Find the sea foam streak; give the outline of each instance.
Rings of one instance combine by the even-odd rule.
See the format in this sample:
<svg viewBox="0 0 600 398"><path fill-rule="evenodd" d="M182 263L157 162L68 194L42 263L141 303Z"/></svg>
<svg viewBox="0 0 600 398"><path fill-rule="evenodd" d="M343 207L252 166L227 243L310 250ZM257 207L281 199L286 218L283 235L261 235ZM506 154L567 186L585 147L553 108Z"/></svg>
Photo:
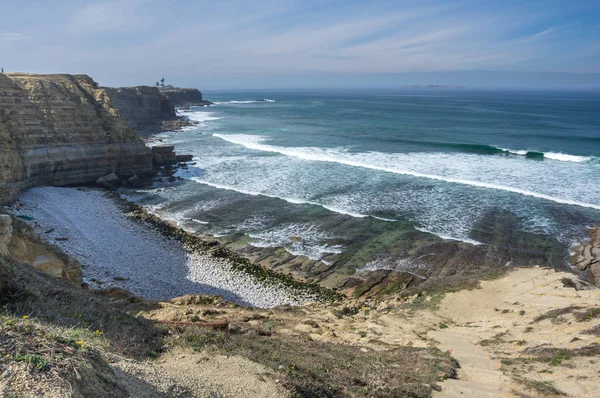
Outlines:
<svg viewBox="0 0 600 398"><path fill-rule="evenodd" d="M463 179L426 173L369 163L360 158L361 155L385 155L373 152L360 154L348 153L339 149L326 149L310 147L282 147L264 144L265 138L260 136L244 135L233 135L213 134L213 136L235 144L241 145L249 149L280 154L305 160L337 163L349 166L358 167L397 174L429 179L478 187L515 193L547 200L563 204L580 206L600 210L600 205L561 198L524 189L481 181Z"/></svg>
<svg viewBox="0 0 600 398"><path fill-rule="evenodd" d="M593 159L592 158L592 157L581 156L571 155L559 153L547 152L548 153L544 153L544 157L547 158L555 160L563 161L576 162L580 163L581 162L587 162Z"/></svg>
<svg viewBox="0 0 600 398"><path fill-rule="evenodd" d="M482 243L478 241L472 239L466 238L459 238L431 231L427 229L419 227L415 227L415 229L419 231L436 235L443 239L450 240L459 241L475 245L481 245Z"/></svg>
<svg viewBox="0 0 600 398"><path fill-rule="evenodd" d="M217 120L221 119L221 117L219 117L215 116L215 114L211 112L199 111L193 112L195 111L191 111L187 112L179 112L178 115L184 116L193 121L199 122L200 123L208 121Z"/></svg>
<svg viewBox="0 0 600 398"><path fill-rule="evenodd" d="M272 195L266 193L249 191L234 187L207 181L197 177L192 177L191 179L201 184L207 185L215 188L228 190L252 196L263 196L283 200L289 203L296 204L308 204L322 207L333 212L350 216L356 218L361 218L372 217L383 221L394 222L395 220L375 216L362 214L334 207L311 201L293 198L289 198Z"/></svg>
<svg viewBox="0 0 600 398"><path fill-rule="evenodd" d="M242 104L263 103L271 103L275 102L275 100L269 99L264 99L260 100L242 100L222 101L218 101L213 103L217 105L236 104Z"/></svg>

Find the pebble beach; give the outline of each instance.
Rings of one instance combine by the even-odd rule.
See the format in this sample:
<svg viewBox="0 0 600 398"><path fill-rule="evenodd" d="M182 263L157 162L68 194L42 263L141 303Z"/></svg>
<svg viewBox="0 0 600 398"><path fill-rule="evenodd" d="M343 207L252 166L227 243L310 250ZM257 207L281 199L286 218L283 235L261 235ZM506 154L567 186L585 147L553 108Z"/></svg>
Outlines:
<svg viewBox="0 0 600 398"><path fill-rule="evenodd" d="M17 214L27 219L41 237L58 246L81 262L85 281L93 288L122 288L142 297L160 300L167 300L187 294L219 295L229 301L241 305L265 308L287 304L294 305L306 301L309 297L297 297L297 293L288 288L258 281L252 276L233 269L226 259L219 259L203 253L191 253L184 249L178 241L166 237L149 227L126 216L115 202L104 190L86 188L37 187L25 192L20 199Z"/></svg>

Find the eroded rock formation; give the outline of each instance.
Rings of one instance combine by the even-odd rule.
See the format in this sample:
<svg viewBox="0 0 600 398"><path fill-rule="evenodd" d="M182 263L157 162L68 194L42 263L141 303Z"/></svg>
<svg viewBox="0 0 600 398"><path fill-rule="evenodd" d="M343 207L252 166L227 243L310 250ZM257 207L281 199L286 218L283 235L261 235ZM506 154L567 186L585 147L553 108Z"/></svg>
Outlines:
<svg viewBox="0 0 600 398"><path fill-rule="evenodd" d="M204 100L202 94L198 89L190 88L167 88L159 90L170 102L173 106L177 107L182 106L203 106L212 104L210 101Z"/></svg>
<svg viewBox="0 0 600 398"><path fill-rule="evenodd" d="M63 185L93 182L99 177L111 173L124 177L135 175L144 176L153 174L152 154L135 132L125 124L106 89L100 88L90 77L83 75L60 75L0 74L0 203L8 203L14 200L22 190L38 185Z"/></svg>
<svg viewBox="0 0 600 398"><path fill-rule="evenodd" d="M7 214L0 214L0 256L5 256L13 259L33 267L40 271L57 278L65 280L72 283L78 287L82 285L82 266L76 259L68 255L58 248L39 238L36 232L29 225L22 221Z"/></svg>
<svg viewBox="0 0 600 398"><path fill-rule="evenodd" d="M106 100L110 107L117 109L120 115L128 126L135 130L139 134L145 135L147 134L161 131L163 122L177 120L177 118L174 106L156 87L144 86L137 86L135 87L127 87L113 88L103 87L107 94Z"/></svg>

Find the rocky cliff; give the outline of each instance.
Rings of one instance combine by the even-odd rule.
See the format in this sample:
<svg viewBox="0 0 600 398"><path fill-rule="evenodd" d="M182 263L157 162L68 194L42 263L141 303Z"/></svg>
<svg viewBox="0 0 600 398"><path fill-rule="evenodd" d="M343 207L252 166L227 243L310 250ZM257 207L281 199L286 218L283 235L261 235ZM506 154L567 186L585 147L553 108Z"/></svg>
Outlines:
<svg viewBox="0 0 600 398"><path fill-rule="evenodd" d="M65 185L92 182L99 177L113 172L120 176L149 175L153 173L151 152L121 118L108 91L99 87L90 77L83 75L58 75L0 74L0 203L7 203L15 199L20 191L36 185Z"/></svg>
<svg viewBox="0 0 600 398"><path fill-rule="evenodd" d="M107 95L106 101L109 107L117 109L120 115L128 126L133 129L139 134L146 134L161 131L163 122L176 119L176 113L173 104L156 87L144 86L135 86L137 87L103 88Z"/></svg>
<svg viewBox="0 0 600 398"><path fill-rule="evenodd" d="M172 105L176 107L181 106L203 106L212 104L210 101L204 100L202 94L198 89L188 88L166 88L159 91L170 101Z"/></svg>

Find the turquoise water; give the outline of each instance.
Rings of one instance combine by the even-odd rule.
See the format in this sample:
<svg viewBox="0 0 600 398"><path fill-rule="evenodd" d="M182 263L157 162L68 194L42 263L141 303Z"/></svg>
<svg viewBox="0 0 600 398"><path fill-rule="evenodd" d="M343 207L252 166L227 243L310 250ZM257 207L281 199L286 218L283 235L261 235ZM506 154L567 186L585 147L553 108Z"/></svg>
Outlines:
<svg viewBox="0 0 600 398"><path fill-rule="evenodd" d="M324 260L367 242L381 241L372 237L397 227L401 231L413 227L447 239L479 244L487 232L489 214L505 214L508 228L557 242L565 248L584 236L587 227L600 221L600 93L452 91L316 91L294 92L273 91L269 92L217 92L204 94L215 106L187 110L182 113L200 124L184 131L163 133L160 138L175 144L179 153L194 153L196 164L178 173L188 180L162 188L137 192L135 198L196 230L218 236L245 237L255 246L282 246L292 253Z"/></svg>

